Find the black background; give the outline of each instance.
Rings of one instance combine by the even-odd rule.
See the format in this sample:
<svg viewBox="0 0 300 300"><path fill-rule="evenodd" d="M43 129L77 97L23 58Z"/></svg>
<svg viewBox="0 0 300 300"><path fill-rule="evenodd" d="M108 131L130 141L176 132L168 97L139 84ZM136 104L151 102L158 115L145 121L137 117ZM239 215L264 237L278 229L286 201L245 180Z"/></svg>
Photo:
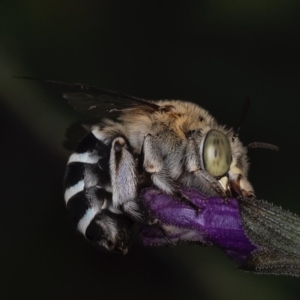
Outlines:
<svg viewBox="0 0 300 300"><path fill-rule="evenodd" d="M80 118L52 88L36 82L13 79L12 75L29 76L87 83L149 99L171 98L193 101L207 109L222 123L232 127L238 123L246 96L251 98L250 110L241 130L240 137L245 144L255 141L270 142L281 147L278 153L262 150L250 150L251 169L249 175L257 196L300 214L299 187L299 135L296 127L299 122L299 10L299 1L218 0L212 1L2 1L0 5L0 39L1 209L1 276L0 293L1 299L18 299L26 297L33 299L113 299L129 297L176 299L279 299L300 299L299 278L256 275L235 270L236 266L218 249L182 245L173 249L163 248L145 248L137 240L126 257L99 251L74 232L67 218L63 200L62 180L68 153L62 146L65 130L74 121Z"/></svg>

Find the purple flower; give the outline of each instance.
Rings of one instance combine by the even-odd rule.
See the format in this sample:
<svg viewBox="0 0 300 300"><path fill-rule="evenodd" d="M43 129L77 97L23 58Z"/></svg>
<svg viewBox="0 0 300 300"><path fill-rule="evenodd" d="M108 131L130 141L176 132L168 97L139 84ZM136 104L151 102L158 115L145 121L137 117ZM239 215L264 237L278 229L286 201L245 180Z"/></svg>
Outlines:
<svg viewBox="0 0 300 300"><path fill-rule="evenodd" d="M300 276L300 221L299 217L261 200L249 199L228 199L227 203L221 197L206 198L198 191L194 189L183 188L182 192L190 201L192 205L184 201L165 194L154 188L143 189L140 195L144 206L152 218L157 221L157 225L149 226L143 226L140 234L144 244L150 246L161 246L169 244L177 244L183 242L206 245L213 245L222 249L228 257L236 261L241 269L262 273Z"/></svg>

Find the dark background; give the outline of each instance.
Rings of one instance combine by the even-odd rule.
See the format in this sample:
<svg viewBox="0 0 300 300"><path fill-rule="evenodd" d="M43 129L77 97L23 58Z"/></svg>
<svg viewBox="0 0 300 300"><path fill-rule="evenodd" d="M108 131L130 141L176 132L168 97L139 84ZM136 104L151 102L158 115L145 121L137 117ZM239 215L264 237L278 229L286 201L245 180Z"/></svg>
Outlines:
<svg viewBox="0 0 300 300"><path fill-rule="evenodd" d="M299 183L299 135L296 127L299 123L299 31L298 26L300 2L295 0L251 1L226 0L205 1L0 1L0 94L1 154L1 227L0 299L79 299L140 297L144 299L256 299L300 299L299 279L290 277L259 275L237 271L235 265L219 249L183 245L175 248L145 248L137 240L126 257L99 251L74 232L67 218L63 200L62 179L69 152L62 147L66 127L80 118L53 89L37 82L13 79L12 75L30 76L87 83L149 99L175 98L197 102L210 111L221 123L233 126L238 123L246 96L251 97L251 107L239 136L245 144L255 141L270 142L281 147L278 153L262 150L250 150L251 169L249 175L258 196L293 212L300 214Z"/></svg>

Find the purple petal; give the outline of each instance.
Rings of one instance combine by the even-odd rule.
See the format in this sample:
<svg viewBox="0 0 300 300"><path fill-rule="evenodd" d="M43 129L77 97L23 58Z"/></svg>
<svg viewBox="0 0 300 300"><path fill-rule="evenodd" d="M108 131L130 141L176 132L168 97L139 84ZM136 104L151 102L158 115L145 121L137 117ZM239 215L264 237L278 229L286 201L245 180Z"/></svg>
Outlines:
<svg viewBox="0 0 300 300"><path fill-rule="evenodd" d="M174 197L163 194L159 190L149 188L142 191L141 196L145 205L153 219L157 219L161 222L162 231L157 227L144 227L141 233L144 245L164 245L168 244L168 240L175 244L182 242L198 243L208 245L214 245L223 249L228 256L240 264L256 249L256 246L249 240L244 231L240 214L237 199L230 199L225 203L223 199L218 197L206 199L199 191L191 189L185 188L181 191L195 206L199 207L199 211L194 207L185 202ZM166 236L162 232L165 231Z"/></svg>

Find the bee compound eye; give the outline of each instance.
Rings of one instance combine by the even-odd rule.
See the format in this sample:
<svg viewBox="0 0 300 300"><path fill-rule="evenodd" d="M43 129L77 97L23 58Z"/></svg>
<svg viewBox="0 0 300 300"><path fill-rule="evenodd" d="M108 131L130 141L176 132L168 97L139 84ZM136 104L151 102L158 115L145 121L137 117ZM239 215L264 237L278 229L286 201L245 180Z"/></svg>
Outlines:
<svg viewBox="0 0 300 300"><path fill-rule="evenodd" d="M206 171L213 176L217 177L225 175L228 171L230 167L231 161L232 160L231 147L227 136L222 132L218 130L213 129L208 132L205 138L203 146L202 153L203 164Z"/></svg>

